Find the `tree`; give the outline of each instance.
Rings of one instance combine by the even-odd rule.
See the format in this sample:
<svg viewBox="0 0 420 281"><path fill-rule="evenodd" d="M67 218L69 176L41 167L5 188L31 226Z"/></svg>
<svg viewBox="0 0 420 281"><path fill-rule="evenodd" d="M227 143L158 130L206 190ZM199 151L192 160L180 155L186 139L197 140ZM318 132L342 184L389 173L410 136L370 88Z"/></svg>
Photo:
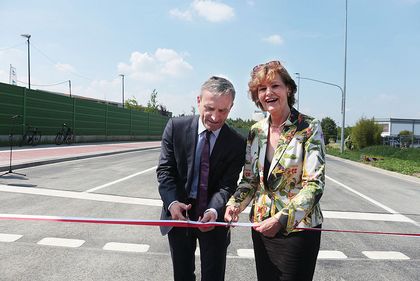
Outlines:
<svg viewBox="0 0 420 281"><path fill-rule="evenodd" d="M249 131L252 125L256 123L256 121L252 120L243 120L240 118L233 119L229 118L226 121L227 124L233 127L243 129Z"/></svg>
<svg viewBox="0 0 420 281"><path fill-rule="evenodd" d="M157 95L158 93L156 89L154 89L151 94L150 97L149 101L147 103L147 107L145 109L146 112L153 113L157 113L158 111Z"/></svg>
<svg viewBox="0 0 420 281"><path fill-rule="evenodd" d="M356 148L361 149L368 146L377 145L381 143L381 137L382 127L374 122L374 119L367 119L362 117L356 124L352 129L351 134L351 139L353 143Z"/></svg>
<svg viewBox="0 0 420 281"><path fill-rule="evenodd" d="M407 130L402 130L404 131L400 131L398 135L399 135L400 139L401 147L409 147L412 143L413 135L411 131Z"/></svg>
<svg viewBox="0 0 420 281"><path fill-rule="evenodd" d="M191 106L191 111L192 115L195 115L196 114L196 110L195 106Z"/></svg>
<svg viewBox="0 0 420 281"><path fill-rule="evenodd" d="M167 106L165 106L161 104L158 105L158 110L159 114L164 115L162 116L172 117L172 112L169 112L166 107Z"/></svg>
<svg viewBox="0 0 420 281"><path fill-rule="evenodd" d="M150 97L149 101L147 102L147 106L144 111L150 113L156 113L160 114L164 116L172 117L172 112L168 111L166 106L162 104L158 104L158 102L157 97L158 93L156 89L154 89L151 94Z"/></svg>
<svg viewBox="0 0 420 281"><path fill-rule="evenodd" d="M324 141L327 145L329 143L330 139L334 142L336 141L337 137L337 126L334 120L329 117L326 117L321 120L321 125L324 136Z"/></svg>
<svg viewBox="0 0 420 281"><path fill-rule="evenodd" d="M144 111L144 107L138 103L135 97L134 96L126 100L125 101L125 105L124 107L128 109L138 110L140 111Z"/></svg>

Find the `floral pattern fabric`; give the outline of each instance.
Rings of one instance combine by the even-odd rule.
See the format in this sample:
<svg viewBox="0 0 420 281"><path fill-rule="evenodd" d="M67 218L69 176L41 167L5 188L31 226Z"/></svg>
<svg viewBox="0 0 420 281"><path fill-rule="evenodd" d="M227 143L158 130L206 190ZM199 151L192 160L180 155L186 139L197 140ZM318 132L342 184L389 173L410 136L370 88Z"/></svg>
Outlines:
<svg viewBox="0 0 420 281"><path fill-rule="evenodd" d="M319 121L311 117L301 114L293 108L280 136L268 173L268 178L264 181L264 168L267 146L267 139L269 127L270 117L265 118L252 126L247 140L246 159L242 179L235 193L226 204L238 206L241 213L253 199L252 210L250 216L251 222L260 222L270 217L276 217L282 225L282 231L286 234L296 231L295 227L313 227L322 223L323 219L319 201L323 193L325 181L325 147L321 125Z"/></svg>

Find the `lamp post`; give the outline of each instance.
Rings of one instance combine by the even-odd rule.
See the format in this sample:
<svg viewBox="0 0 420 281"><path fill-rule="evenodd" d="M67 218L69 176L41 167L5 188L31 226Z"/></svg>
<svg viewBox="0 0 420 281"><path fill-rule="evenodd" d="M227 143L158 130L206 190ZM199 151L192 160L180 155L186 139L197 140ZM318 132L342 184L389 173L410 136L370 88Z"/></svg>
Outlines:
<svg viewBox="0 0 420 281"><path fill-rule="evenodd" d="M299 79L312 81L336 87L340 89L342 96L341 110L342 116L341 134L340 151L342 154L344 151L344 137L345 119L344 115L345 113L345 109L344 105L345 105L344 101L345 97L345 93L342 87L336 84L319 80L311 78L305 77L301 77L299 74Z"/></svg>
<svg viewBox="0 0 420 281"><path fill-rule="evenodd" d="M124 79L125 75L123 74L118 75L121 76L122 80L122 106L124 109L124 83L125 85Z"/></svg>
<svg viewBox="0 0 420 281"><path fill-rule="evenodd" d="M30 74L30 41L31 35L29 34L21 34L21 36L27 38L28 48L28 85L29 89L31 89Z"/></svg>
<svg viewBox="0 0 420 281"><path fill-rule="evenodd" d="M348 0L346 0L345 5L345 32L344 53L344 77L342 95L342 120L341 141L340 150L342 154L344 151L344 136L345 116L345 110L346 90L346 79L347 59L347 14Z"/></svg>
<svg viewBox="0 0 420 281"><path fill-rule="evenodd" d="M70 99L72 97L71 88L71 80L68 80L69 89L69 93Z"/></svg>
<svg viewBox="0 0 420 281"><path fill-rule="evenodd" d="M299 112L299 108L300 98L299 96L300 92L300 73L298 72L294 74L296 75L298 79L297 92L297 109Z"/></svg>

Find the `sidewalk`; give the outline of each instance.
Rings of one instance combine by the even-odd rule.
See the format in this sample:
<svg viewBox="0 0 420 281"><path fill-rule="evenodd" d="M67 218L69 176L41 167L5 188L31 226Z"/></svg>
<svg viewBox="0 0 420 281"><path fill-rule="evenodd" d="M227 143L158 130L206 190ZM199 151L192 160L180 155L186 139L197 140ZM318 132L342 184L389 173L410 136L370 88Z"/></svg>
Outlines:
<svg viewBox="0 0 420 281"><path fill-rule="evenodd" d="M43 145L32 147L13 147L12 156L12 169L18 169L46 164L73 160L121 153L156 148L160 148L161 142L159 141L147 141L143 142L123 142L101 143L84 143L68 145ZM0 171L9 171L9 165L10 147L0 147Z"/></svg>

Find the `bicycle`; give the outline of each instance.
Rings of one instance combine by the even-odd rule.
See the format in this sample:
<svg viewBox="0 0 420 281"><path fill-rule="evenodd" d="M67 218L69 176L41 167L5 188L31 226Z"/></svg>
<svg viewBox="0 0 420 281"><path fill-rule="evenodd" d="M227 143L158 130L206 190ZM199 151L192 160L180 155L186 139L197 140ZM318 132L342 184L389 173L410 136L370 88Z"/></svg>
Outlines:
<svg viewBox="0 0 420 281"><path fill-rule="evenodd" d="M58 145L65 143L70 144L74 142L74 135L72 130L65 122L59 132L57 132L57 134L55 138L55 144Z"/></svg>
<svg viewBox="0 0 420 281"><path fill-rule="evenodd" d="M25 144L34 146L39 144L41 139L41 132L37 129L39 128L35 127L29 125L28 124L27 129L21 140L19 144L19 146L25 145Z"/></svg>

